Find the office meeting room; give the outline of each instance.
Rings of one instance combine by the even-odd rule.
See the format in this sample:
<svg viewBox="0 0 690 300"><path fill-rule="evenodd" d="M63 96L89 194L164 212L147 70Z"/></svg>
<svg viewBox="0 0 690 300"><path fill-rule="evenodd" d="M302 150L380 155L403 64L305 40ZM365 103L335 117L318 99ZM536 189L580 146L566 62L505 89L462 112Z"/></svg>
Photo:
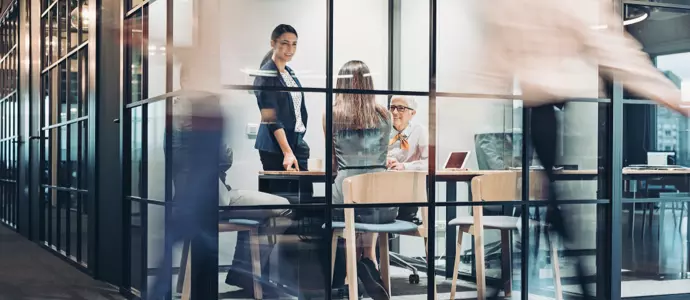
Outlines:
<svg viewBox="0 0 690 300"><path fill-rule="evenodd" d="M154 283L154 271L164 252L167 210L180 175L167 158L167 135L185 101L177 98L190 78L186 67L169 48L183 48L196 42L195 30L204 30L206 42L215 47L213 70L220 78L220 112L224 118L222 148L208 152L220 156L219 183L218 299L474 299L581 299L584 292L596 299L657 297L690 294L688 233L690 206L690 136L687 118L649 100L639 98L612 81L602 81L596 65L587 76L590 95L554 106L551 121L523 103L519 85L512 82L487 87L476 71L486 36L479 19L480 0L158 0L129 6L125 19L131 22L122 36L144 40L143 46L125 46L124 93L132 123L126 136L130 161L124 161L131 173L127 201L131 202L129 285L134 294L145 295ZM656 67L688 97L690 38L685 29L690 23L688 1L621 1L619 7L627 32L638 40ZM172 295L189 299L193 248L187 240L173 248ZM532 139L548 127L557 127L554 166L547 172ZM548 198L556 190L559 214L568 221L570 236L562 238L549 227ZM546 173L556 179L553 190L546 188L550 180ZM205 13L214 19L197 18Z"/></svg>

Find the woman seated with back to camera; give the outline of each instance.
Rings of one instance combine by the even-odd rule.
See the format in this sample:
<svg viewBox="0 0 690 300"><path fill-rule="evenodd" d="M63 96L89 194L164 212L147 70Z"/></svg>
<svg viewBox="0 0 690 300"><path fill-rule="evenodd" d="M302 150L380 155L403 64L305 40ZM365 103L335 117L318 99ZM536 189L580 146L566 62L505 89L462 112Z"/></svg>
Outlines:
<svg viewBox="0 0 690 300"><path fill-rule="evenodd" d="M343 192L343 180L349 177L362 174L386 171L386 161L390 131L392 126L390 113L384 107L376 104L374 94L336 94L335 102L333 108L333 146L337 169L337 173L332 191L333 203L340 204L344 203ZM377 268L376 255L376 233L364 233L357 235L358 276L362 282L368 295L377 300L390 298L382 283L381 276ZM369 69L363 62L354 60L345 64L339 71L336 87L340 89L374 90L373 82ZM395 222L398 212L398 207L379 208L355 208L355 222L379 224ZM334 209L334 219L343 221L344 209ZM326 130L325 115L323 116L324 130Z"/></svg>

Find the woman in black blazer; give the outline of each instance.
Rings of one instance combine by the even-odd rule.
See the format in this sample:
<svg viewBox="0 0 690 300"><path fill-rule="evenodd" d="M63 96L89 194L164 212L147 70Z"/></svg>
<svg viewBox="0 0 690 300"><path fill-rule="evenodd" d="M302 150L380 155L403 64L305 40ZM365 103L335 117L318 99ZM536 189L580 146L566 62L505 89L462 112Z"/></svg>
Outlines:
<svg viewBox="0 0 690 300"><path fill-rule="evenodd" d="M296 52L297 40L297 32L292 26L281 24L274 29L271 36L271 49L266 55L261 63L261 70L256 76L254 86L258 88L255 93L261 114L261 123L256 137L255 147L259 152L264 171L306 171L310 150L304 139L308 116L302 92L279 92L270 89L290 87L302 87L292 69L286 65L292 58ZM253 278L250 274L251 266L248 232L239 232L232 266L226 277L226 283L244 288L248 290L253 289ZM300 191L298 185L281 180L270 182L268 189L271 194L277 194L290 198L297 195L298 190L302 194L311 194L312 190L311 185L303 186ZM262 249L262 252L270 252L270 246L269 249Z"/></svg>
<svg viewBox="0 0 690 300"><path fill-rule="evenodd" d="M304 138L307 128L308 115L304 100L304 92L294 92L263 90L259 89L255 93L262 117L262 121L258 132L255 147L259 152L264 171L306 171L310 150ZM271 35L271 49L262 62L261 71L256 77L254 85L258 87L269 88L302 87L293 70L286 65L292 58L296 51L298 35L295 29L289 25L281 24L274 29ZM284 184L275 185L271 186L273 193L292 193L296 187L290 187Z"/></svg>

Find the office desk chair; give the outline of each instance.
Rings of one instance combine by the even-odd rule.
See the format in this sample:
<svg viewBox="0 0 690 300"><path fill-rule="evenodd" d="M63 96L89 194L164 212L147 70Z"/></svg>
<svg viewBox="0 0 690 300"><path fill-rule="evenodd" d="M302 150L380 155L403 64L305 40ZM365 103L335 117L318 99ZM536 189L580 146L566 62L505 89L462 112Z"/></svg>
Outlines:
<svg viewBox="0 0 690 300"><path fill-rule="evenodd" d="M346 249L346 256L347 280L350 300L356 300L358 293L357 277L356 232L380 233L378 239L380 250L380 259L379 266L384 286L390 296L391 289L390 282L390 255L388 247L389 239L389 234L402 234L423 237L425 242L425 247L429 260L427 230L427 207L421 207L423 227L411 222L399 220L386 224L377 224L355 223L354 208L344 208L345 222L333 222L331 274L332 281L335 261L335 254L338 238L341 237L345 239ZM380 172L357 175L345 179L343 184L344 200L345 204L362 203L391 203L395 202L412 203L423 203L427 201L426 172L405 172Z"/></svg>
<svg viewBox="0 0 690 300"><path fill-rule="evenodd" d="M398 253L390 252L390 265L406 269L412 272L408 280L410 284L420 284L420 279L417 267L409 263L406 259L406 257ZM416 224L419 226L423 226L423 222L417 218L410 220L405 220ZM400 238L400 235L396 234L393 234L390 239L391 241ZM419 263L425 263L423 260Z"/></svg>
<svg viewBox="0 0 690 300"><path fill-rule="evenodd" d="M501 231L502 255L504 268L502 274L505 283L504 287L505 295L509 298L512 288L512 266L507 263L511 262L509 235L512 231L519 229L520 218L509 216L483 216L483 206L473 206L473 216L462 216L449 221L448 226L459 226L456 247L456 252L451 290L451 300L455 299L458 272L463 233L473 234L475 243L477 298L481 300L486 299L485 258L484 229L493 229ZM477 202L500 201L515 201L521 199L520 183L522 179L521 172L512 172L478 176L472 179L471 183L472 195L472 201ZM546 177L542 172L530 172L530 199L547 199L549 190L545 188ZM556 247L551 239L552 244L548 246L551 253L555 292L555 299L563 300L559 263ZM530 220L531 226L544 226L545 224ZM521 251L526 251L526 244Z"/></svg>

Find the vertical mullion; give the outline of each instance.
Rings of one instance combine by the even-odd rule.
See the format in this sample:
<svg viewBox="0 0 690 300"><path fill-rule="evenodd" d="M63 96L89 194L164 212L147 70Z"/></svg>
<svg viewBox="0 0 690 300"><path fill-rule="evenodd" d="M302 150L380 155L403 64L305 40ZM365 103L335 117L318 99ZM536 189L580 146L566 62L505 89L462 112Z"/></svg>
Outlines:
<svg viewBox="0 0 690 300"><path fill-rule="evenodd" d="M18 129L19 117L18 110L19 88L19 70L18 66L19 50L17 35L17 25L19 21L19 8L17 4L17 10L16 15L12 17L9 30L11 31L13 49L10 61L12 76L12 91L11 104L12 111L10 124L12 128L11 133L11 138L8 142L8 147L10 148L9 173L7 178L11 180L8 183L10 190L11 211L10 216L12 227L18 230L18 190L19 186L18 169L18 156L19 150Z"/></svg>
<svg viewBox="0 0 690 300"><path fill-rule="evenodd" d="M122 248L123 254L123 260L125 264L123 275L123 285L127 291L132 291L132 226L132 205L133 201L128 198L132 193L131 184L132 150L131 117L132 109L126 108L126 103L131 102L132 63L131 54L132 50L131 35L131 26L126 33L124 28L129 28L124 25L131 19L125 18L125 14L130 6L130 1L122 1L120 5L120 15L123 21L120 33L120 40L124 42L120 44L120 53L121 57L120 61L124 64L120 68L121 89L120 98L120 155L123 166L121 177L123 192L122 200L124 204L123 211L123 220L122 225L124 239ZM139 212L141 212L141 204L139 204ZM143 215L139 217L143 220Z"/></svg>
<svg viewBox="0 0 690 300"><path fill-rule="evenodd" d="M4 61L0 63L0 99L4 98L6 94L5 86L7 81L5 80L6 74L5 69L5 65ZM0 21L0 60L7 49L7 44L6 29Z"/></svg>
<svg viewBox="0 0 690 300"><path fill-rule="evenodd" d="M77 184L76 188L81 189L87 189L83 181L85 177L82 171L83 169L83 161L82 163L83 155L83 134L82 125L84 121L81 121L74 126L77 126L77 155L76 164ZM77 215L76 226L76 258L79 263L82 259L82 203L83 198L81 193L77 197L76 217ZM82 88L83 84L82 69L82 61L83 57L80 51L75 54L77 57L77 117L81 116L82 112L79 107L82 102L83 93ZM78 27L81 32L81 20L78 18L80 22Z"/></svg>
<svg viewBox="0 0 690 300"><path fill-rule="evenodd" d="M83 30L83 20L84 16L82 14L83 4L84 0L79 0L77 6L77 46L83 42L82 40Z"/></svg>
<svg viewBox="0 0 690 300"><path fill-rule="evenodd" d="M7 60L10 58L4 56L9 54L9 45L10 41L8 35L8 30L6 20L0 26L2 26L2 46L3 50L0 54L0 59L4 58L1 64L2 80L0 84L1 89L0 94L1 95L0 99L0 114L2 117L2 122L0 122L0 138L4 138L7 136L5 132L6 131L8 115L6 108L7 99L5 99L9 94L9 73ZM0 203L1 207L0 212L0 221L8 225L11 224L8 217L9 213L9 204L7 192L7 182L3 180L3 181L0 185ZM6 142L0 142L1 158L6 162L8 157ZM2 164L0 175L3 179L7 179L7 169L6 164Z"/></svg>
<svg viewBox="0 0 690 300"><path fill-rule="evenodd" d="M148 203L145 201L139 201L139 210L141 214L140 218L141 222L141 241L140 246L141 256L140 260L141 264L139 267L139 274L141 274L141 283L140 281L142 300L148 293L148 283L147 279L148 269L147 247L148 237Z"/></svg>
<svg viewBox="0 0 690 300"><path fill-rule="evenodd" d="M521 150L522 151L521 162L522 167L521 172L521 222L522 231L521 240L522 248L521 253L521 299L528 299L529 291L529 279L530 275L529 260L529 243L530 239L529 212L530 208L528 204L529 198L529 179L531 159L531 144L528 142L531 137L531 129L530 125L531 115L531 110L525 106L523 101L522 131L523 131ZM536 205L537 215L540 208Z"/></svg>
<svg viewBox="0 0 690 300"><path fill-rule="evenodd" d="M51 8L51 10L55 10L55 18L56 18L55 22L57 26L56 30L57 32L55 36L56 38L55 44L57 48L55 57L55 61L58 61L61 56L65 54L63 53L62 52L62 43L60 34L61 34L62 25L61 23L60 16L59 1L66 1L64 0L57 0L57 4ZM57 67L59 66L54 66Z"/></svg>
<svg viewBox="0 0 690 300"><path fill-rule="evenodd" d="M50 246L54 244L53 237L54 239L53 228L53 203L52 199L56 196L53 195L53 190L54 189L50 188L51 184L47 183L42 186L43 190L47 191L49 197L45 199L48 209L48 245ZM49 170L49 176L48 180L52 183L52 179L55 171L52 167L54 158L53 151L53 141L55 138L55 129L50 129L45 132L48 132L49 137L47 147L48 147L49 163L47 167ZM51 85L51 91L52 89L52 83ZM51 113L52 115L52 108Z"/></svg>
<svg viewBox="0 0 690 300"><path fill-rule="evenodd" d="M76 214L76 219L77 217L76 224L76 258L77 262L82 262L82 232L82 213L83 205L82 207L83 193L77 193Z"/></svg>
<svg viewBox="0 0 690 300"><path fill-rule="evenodd" d="M65 55L70 52L71 48L72 48L71 37L71 27L70 29L71 20L70 22L71 16L71 10L70 12L71 4L71 0L64 0L65 2L65 25L64 23L65 28L66 40L65 39L66 44L66 48L65 46L66 52L62 55ZM77 23L77 27L81 27L81 23Z"/></svg>
<svg viewBox="0 0 690 300"><path fill-rule="evenodd" d="M15 52L17 48L16 46L12 52L12 56L8 57L12 76L11 85L12 83L11 90L12 96L8 100L10 104L10 114L11 118L7 118L5 121L9 123L10 128L10 134L7 141L8 153L9 158L7 161L9 165L5 179L10 179L7 182L9 192L10 212L9 217L11 225L14 229L16 226L15 212L17 211L16 199L17 193L15 192L17 187L16 169L15 167L17 142L16 137L16 127L15 122L17 118L16 101L18 96L17 85L17 79L15 59ZM12 36L14 36L14 31L12 26L10 30ZM12 45L14 45L15 40L13 37L12 41Z"/></svg>
<svg viewBox="0 0 690 300"><path fill-rule="evenodd" d="M147 141L148 131L148 104L141 105L141 142L141 164L141 181L139 193L143 199L148 199L148 145ZM142 280L141 289L142 295L146 295L148 290L147 286L148 262L148 202L142 201L140 206L142 225L141 258L140 274L142 274ZM141 59L141 80L142 84L141 91L142 98L148 98L148 34L148 26L142 21L148 18L149 10L149 5L142 7L141 21L142 37L143 42L140 47Z"/></svg>
<svg viewBox="0 0 690 300"><path fill-rule="evenodd" d="M333 166L333 161L332 157L333 151L333 126L332 122L333 118L333 67L334 41L334 0L327 0L327 7L326 33L327 45L326 70L325 120L326 124L325 145L326 162L325 169L325 194L327 199L325 216L326 232L330 235L334 234L332 227L332 211L333 207L332 198ZM325 293L326 300L332 300L332 290L333 282L329 276L324 276L327 289ZM332 238L327 238L322 242L326 243L329 255L333 255L332 247L338 247L331 242ZM327 262L327 274L331 274L333 266ZM330 257L329 262L334 258ZM351 299L353 295L349 295ZM354 295L354 297L358 297L358 295Z"/></svg>
<svg viewBox="0 0 690 300"><path fill-rule="evenodd" d="M43 38L45 44L44 48L47 48L47 55L44 60L42 66L42 70L53 62L53 54L54 46L52 43L53 30L52 21L52 16L49 9L45 15L46 21L47 33L43 33L48 35Z"/></svg>
<svg viewBox="0 0 690 300"><path fill-rule="evenodd" d="M0 102L0 113L2 116L3 120L0 124L0 138L4 138L7 137L7 124L6 120L8 116L6 102L7 104L8 100L3 98ZM4 61L2 64L2 74L3 72L2 84L3 96L4 96L7 88L6 87L7 80L6 69L7 66ZM4 172L5 167L3 164L3 172L2 176L5 176Z"/></svg>
<svg viewBox="0 0 690 300"><path fill-rule="evenodd" d="M77 123L66 125L64 125L66 138L65 145L66 145L65 154L64 166L67 170L67 174L65 180L64 187L73 187L71 177L72 171L71 148L72 143L71 138L71 127L79 125ZM65 86L66 88L64 92L65 97L66 109L65 113L67 121L71 119L71 79L70 81L71 73L71 60L69 57L64 60L65 68ZM65 211L66 215L65 217L66 243L65 247L68 258L71 254L70 250L71 244L71 199L74 194L73 192L66 192L67 196L65 200ZM78 188L75 185L74 188ZM67 35L69 36L69 31Z"/></svg>
<svg viewBox="0 0 690 300"><path fill-rule="evenodd" d="M64 201L63 197L64 193L54 187L61 187L62 183L61 176L61 172L62 166L60 166L62 152L61 148L62 140L64 137L62 133L62 127L56 128L57 134L57 145L56 149L57 153L57 167L56 169L57 183L55 186L51 187L57 195L56 200L56 237L56 250L59 251L62 245L61 241L62 219L62 212L61 210L64 203L61 203Z"/></svg>
<svg viewBox="0 0 690 300"><path fill-rule="evenodd" d="M164 184L165 192L164 221L168 225L168 221L172 214L173 196L173 189L172 162L174 155L172 147L173 115L172 97L167 97L165 103L165 127L164 131L165 137L165 154L164 161L165 165ZM174 43L173 37L174 13L173 9L174 1L170 0L166 0L166 38L165 42L166 46L165 56L166 62L166 74L165 78L166 82L166 93L172 92L173 86L173 57L171 49L173 49ZM167 231L172 229L165 226L164 242L166 254L172 254L172 248L168 249L167 247L172 247L171 235L167 234ZM172 255L163 255L168 258L163 262L165 268L172 269ZM165 294L165 299L172 299L172 288ZM198 291L192 291L192 295L199 295ZM148 78L148 65L147 63L146 74L145 78ZM208 294L218 294L217 288L216 291L212 291ZM146 39L148 42L148 28L146 31ZM173 278L164 278L163 280L171 281ZM192 289L197 286L192 283ZM149 97L147 87L147 93L146 98ZM188 259L192 259L191 254ZM215 273L214 277L219 276ZM186 275L190 276L195 273Z"/></svg>
<svg viewBox="0 0 690 300"><path fill-rule="evenodd" d="M612 137L608 163L609 167L608 177L609 183L607 185L610 202L609 215L607 219L607 226L610 230L609 251L606 258L608 262L605 273L609 276L608 286L604 287L605 293L604 298L616 300L621 299L622 245L622 202L623 178L622 174L623 164L622 158L623 148L623 88L614 78L612 90L611 104L612 108L609 112L609 121L611 121ZM612 9L624 13L625 6L621 0L614 0ZM625 34L623 31L618 34Z"/></svg>
<svg viewBox="0 0 690 300"><path fill-rule="evenodd" d="M45 230L46 226L45 221L46 216L45 215L46 210L45 207L45 191L42 186L43 178L44 178L43 174L45 170L45 157L46 157L44 133L43 128L45 125L46 116L45 107L45 83L44 76L41 73L39 82L39 97L38 105L39 109L38 113L39 117L38 135L39 137L38 142L40 146L38 148L38 179L39 184L38 188L39 210L39 241L44 241L47 239ZM44 58L45 47L42 44L41 49L41 56ZM41 35L44 35L44 27L41 25ZM43 19L41 17L41 23L44 23Z"/></svg>
<svg viewBox="0 0 690 300"><path fill-rule="evenodd" d="M427 299L431 300L435 299L436 286L435 279L435 246L436 202L436 147L437 143L436 126L437 122L436 109L436 96L437 90L436 79L437 71L436 67L437 35L437 0L430 0L429 15L429 114L429 143L430 147L429 156L429 167L427 179L428 197L427 221L428 225L427 232L428 241L427 245L428 249L427 270L428 278L427 295Z"/></svg>

